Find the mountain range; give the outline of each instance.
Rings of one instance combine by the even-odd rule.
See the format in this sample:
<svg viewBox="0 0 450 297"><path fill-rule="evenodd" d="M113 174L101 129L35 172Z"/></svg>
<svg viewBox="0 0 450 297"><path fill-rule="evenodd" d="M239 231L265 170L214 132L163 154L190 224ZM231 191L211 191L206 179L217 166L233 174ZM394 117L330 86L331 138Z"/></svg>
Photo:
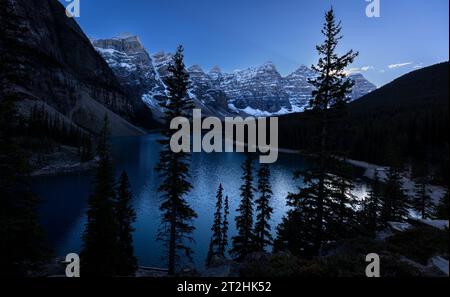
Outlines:
<svg viewBox="0 0 450 297"><path fill-rule="evenodd" d="M302 66L292 73L283 77L272 62L268 62L262 65L228 73L222 72L219 66L213 67L209 72L205 72L200 65L193 65L187 69L190 75L191 85L189 95L197 107L202 109L203 113L207 115L215 115L221 117L234 114L260 116L271 116L303 111L311 97L312 87L307 80L315 76L315 72L306 66ZM155 119L161 119L161 109L159 105L159 100L164 98L166 89L164 81L168 74L168 68L173 54L161 52L151 55L144 47L137 36L127 34L123 34L117 37L106 39L91 40L94 47L102 56L114 72L123 86L135 96L140 98L151 110ZM376 86L371 83L361 74L353 74L348 77L356 82L350 97L352 101L357 99L375 90Z"/></svg>
<svg viewBox="0 0 450 297"><path fill-rule="evenodd" d="M19 81L15 87L20 95L19 109L26 117L34 107L44 108L51 118L58 118L70 125L96 134L101 130L104 114L108 115L113 136L138 135L158 125L155 120L161 122L162 110L159 104L166 96L165 78L169 75L168 67L172 59L172 54L162 52L151 54L147 51L137 36L126 34L108 39L92 40L87 37L74 19L67 18L64 6L56 0L43 0L38 2L31 0L16 1L12 0L4 0L5 5L11 8L12 15L7 15L8 19L12 19L16 29L12 33L20 50L9 54L14 55L23 62L17 68L18 74L22 67L30 78ZM304 111L313 90L307 79L315 76L315 72L303 65L287 76L282 76L273 63L269 62L262 65L228 73L224 72L217 66L206 72L198 64L188 67L191 83L189 94L197 107L202 109L202 115L220 117L241 115L266 116L281 115ZM352 101L373 91L376 87L359 74L351 77L356 83L351 96ZM9 50L0 37L0 51Z"/></svg>
<svg viewBox="0 0 450 297"><path fill-rule="evenodd" d="M56 0L43 0L38 2L31 0L4 0L5 6L11 8L11 13L1 20L13 22L15 27L10 33L14 35L19 51L3 54L14 55L23 63L17 67L17 74L23 69L31 79L22 79L15 87L21 99L18 108L23 115L28 116L33 108L44 108L51 118L59 118L69 125L95 134L99 132L105 115L108 115L113 136L137 135L157 126L162 117L162 110L159 104L166 94L165 80L172 57L171 53L162 52L151 54L145 49L137 36L126 34L114 38L90 41L74 19L67 18L64 6ZM314 72L305 66L284 77L277 70L272 62L263 65L229 73L222 72L217 65L207 72L197 65L188 67L191 81L189 94L197 107L202 109L203 115L220 117L240 115L269 116L302 111L305 107L312 90L306 79L314 76ZM355 99L374 90L375 86L369 82L361 75L352 76L356 83L352 96ZM0 52L9 51L10 46L3 46L3 40L0 35Z"/></svg>

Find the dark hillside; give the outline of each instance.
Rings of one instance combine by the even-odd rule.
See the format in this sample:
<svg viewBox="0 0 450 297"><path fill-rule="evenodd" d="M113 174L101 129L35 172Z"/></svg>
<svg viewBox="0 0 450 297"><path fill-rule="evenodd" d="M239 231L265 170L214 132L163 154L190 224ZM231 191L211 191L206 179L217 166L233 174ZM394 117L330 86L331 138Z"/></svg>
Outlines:
<svg viewBox="0 0 450 297"><path fill-rule="evenodd" d="M446 62L415 71L403 76L387 85L349 104L346 118L331 125L337 140L333 143L337 151L345 151L350 158L385 165L402 162L426 161L433 165L436 171L436 177L442 181L448 177L449 139L449 89L448 85L449 75L449 63ZM314 123L308 112L285 116L280 119L280 145L283 147L308 150L317 133L314 127Z"/></svg>

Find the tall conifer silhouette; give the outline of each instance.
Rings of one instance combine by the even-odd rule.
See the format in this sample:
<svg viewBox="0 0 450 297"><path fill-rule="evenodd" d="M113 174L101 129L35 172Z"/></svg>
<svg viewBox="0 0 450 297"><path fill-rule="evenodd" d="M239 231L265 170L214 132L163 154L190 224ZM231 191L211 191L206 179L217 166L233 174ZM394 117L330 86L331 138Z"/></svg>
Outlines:
<svg viewBox="0 0 450 297"><path fill-rule="evenodd" d="M270 223L271 216L273 212L273 209L270 204L273 192L272 192L270 184L270 170L267 164L262 164L258 172L258 186L259 198L255 201L256 205L255 239L257 250L264 251L267 246L272 244L272 239Z"/></svg>
<svg viewBox="0 0 450 297"><path fill-rule="evenodd" d="M81 254L81 258L83 270L83 275L91 277L108 277L117 275L115 260L117 256L118 249L117 242L118 233L117 222L115 216L115 209L116 197L114 175L114 170L109 151L109 140L110 134L108 117L105 114L103 125L98 140L97 151L98 159L96 173L94 178L93 189L88 202L87 221L83 235L83 246Z"/></svg>
<svg viewBox="0 0 450 297"><path fill-rule="evenodd" d="M136 213L131 204L132 202L132 195L128 176L125 170L120 176L118 185L116 190L117 192L117 199L115 207L115 212L118 230L118 236L117 240L118 250L118 254L116 263L117 267L117 274L120 276L132 276L137 269L137 260L134 255L133 238L134 227L132 225L136 220Z"/></svg>
<svg viewBox="0 0 450 297"><path fill-rule="evenodd" d="M176 153L171 150L170 141L173 132L170 128L170 122L175 118L182 116L186 116L189 110L193 105L188 95L189 81L189 75L185 67L184 61L183 47L179 46L168 69L169 73L166 83L168 91L166 100L160 104L163 107L165 124L160 142L162 146L159 163L156 168L163 180L159 187L159 192L162 193L162 202L160 208L162 215L161 227L157 239L162 240L167 249L168 269L170 275L175 274L178 260L178 252L182 251L186 257L190 258L193 250L188 246L186 241L190 242L193 241L191 235L195 228L192 224L192 220L198 216L188 203L185 196L189 193L192 188L189 178L189 154L184 152Z"/></svg>
<svg viewBox="0 0 450 297"><path fill-rule="evenodd" d="M224 205L224 209L222 227L222 241L220 255L225 256L226 251L228 244L228 238L229 220L228 222L229 214L229 199L227 195L225 198Z"/></svg>
<svg viewBox="0 0 450 297"><path fill-rule="evenodd" d="M330 120L342 116L354 82L347 78L345 70L354 60L358 54L351 50L342 55L337 55L337 46L342 38L341 31L341 24L336 21L334 11L332 7L325 15L325 23L322 29L325 41L316 47L319 57L319 62L311 67L318 75L308 81L315 89L312 93L313 98L309 101L309 114L316 119L319 130L319 135L311 148L316 157L314 162L318 165L310 169L296 172L296 177L303 177L305 185L298 193L289 195L288 204L293 205L292 213L289 213L278 230L278 235L289 234L294 230L299 229L301 225L309 230L295 241L305 245L302 250L311 250L316 254L320 252L323 242L334 237L335 233L332 231L340 227L336 220L340 208L336 202L336 190L340 188L339 192L343 193L347 190L342 189L342 180L330 173L335 168L334 164L338 162L332 149L333 145L330 140L333 138L329 131ZM279 238L277 242L283 242L284 238ZM297 248L299 244L289 244ZM286 238L286 241L293 240L293 239Z"/></svg>
<svg viewBox="0 0 450 297"><path fill-rule="evenodd" d="M242 259L251 252L255 250L254 243L254 239L255 239L253 226L254 194L255 189L253 185L253 162L251 154L248 153L242 167L243 173L242 179L243 183L240 188L241 194L241 201L238 209L237 210L238 214L235 219L238 234L232 238L232 248L231 253L238 259Z"/></svg>

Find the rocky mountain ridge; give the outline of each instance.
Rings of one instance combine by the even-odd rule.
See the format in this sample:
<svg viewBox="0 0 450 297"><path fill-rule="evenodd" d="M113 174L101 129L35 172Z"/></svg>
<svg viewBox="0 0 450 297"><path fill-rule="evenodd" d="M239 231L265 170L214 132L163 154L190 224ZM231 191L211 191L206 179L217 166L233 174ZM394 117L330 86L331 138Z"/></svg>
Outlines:
<svg viewBox="0 0 450 297"><path fill-rule="evenodd" d="M301 66L295 71L284 78L278 71L272 62L268 62L263 65L229 73L222 72L219 66L213 67L209 72L205 72L199 65L193 65L188 68L191 80L190 96L198 107L202 109L205 115L214 115L222 117L232 114L263 116L279 115L304 111L311 96L312 86L308 83L308 79L314 77L314 71L305 66ZM137 36L127 34L110 39L92 40L93 44L97 50L105 59L116 74L122 85L134 88L135 94L142 99L152 111L154 118L161 118L161 109L158 102L165 97L165 80L172 57L170 53L161 52L151 55L146 50ZM355 100L375 90L376 86L371 83L361 74L356 74L349 77L355 81L355 85L350 99Z"/></svg>

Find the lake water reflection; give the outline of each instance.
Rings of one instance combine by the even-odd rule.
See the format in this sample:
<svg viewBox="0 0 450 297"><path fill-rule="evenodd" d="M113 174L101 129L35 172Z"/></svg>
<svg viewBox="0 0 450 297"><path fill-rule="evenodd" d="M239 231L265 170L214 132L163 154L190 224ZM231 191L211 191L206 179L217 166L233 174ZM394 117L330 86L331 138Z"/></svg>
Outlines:
<svg viewBox="0 0 450 297"><path fill-rule="evenodd" d="M133 203L137 213L136 230L134 236L135 253L141 266L164 267L164 252L161 242L156 240L160 217L159 207L161 200L158 192L159 178L154 169L158 161L160 146L157 142L159 134L151 134L147 136L115 139L112 144L112 151L118 176L124 169L128 173L134 196ZM237 153L192 154L191 171L193 189L187 199L199 216L194 223L196 229L193 235L195 241L192 245L194 252L194 262L198 269L202 267L206 257L211 233L215 203L215 195L220 182L224 187L224 194L229 196L230 206L230 239L235 233L234 219L239 202L239 190L242 172L241 165L246 155ZM79 252L81 248L81 238L86 218L85 214L91 185L92 173L78 173L61 176L39 177L34 179L33 186L42 201L40 212L42 223L47 233L47 238L56 256L63 256L71 252ZM308 166L303 158L297 155L281 154L276 164L271 165L271 181L274 194L272 205L274 212L271 223L273 232L286 212L285 198L289 192L295 191L300 184L292 179L294 170ZM357 190L364 193L364 187ZM254 165L258 166L257 160Z"/></svg>

